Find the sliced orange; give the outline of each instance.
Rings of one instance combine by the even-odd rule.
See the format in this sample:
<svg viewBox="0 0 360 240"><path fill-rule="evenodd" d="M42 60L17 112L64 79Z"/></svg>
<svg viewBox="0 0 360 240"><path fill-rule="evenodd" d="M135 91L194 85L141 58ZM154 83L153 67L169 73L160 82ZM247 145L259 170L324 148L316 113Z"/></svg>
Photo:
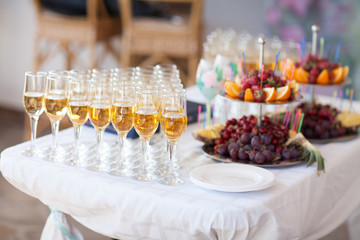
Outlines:
<svg viewBox="0 0 360 240"><path fill-rule="evenodd" d="M244 100L247 101L253 101L255 100L254 95L251 89L252 88L247 88L245 91Z"/></svg>
<svg viewBox="0 0 360 240"><path fill-rule="evenodd" d="M318 76L316 80L317 83L323 85L328 85L329 83L329 75L327 69L323 69L321 73Z"/></svg>
<svg viewBox="0 0 360 240"><path fill-rule="evenodd" d="M349 71L349 67L348 66L344 66L343 69L343 79L345 79L348 75Z"/></svg>
<svg viewBox="0 0 360 240"><path fill-rule="evenodd" d="M235 76L234 82L239 86L241 86L241 81L242 83L241 78L241 77L239 74Z"/></svg>
<svg viewBox="0 0 360 240"><path fill-rule="evenodd" d="M342 67L338 67L338 68L332 70L332 72L334 76L333 82L334 84L338 84L342 82L344 78L343 77L344 73L344 69Z"/></svg>
<svg viewBox="0 0 360 240"><path fill-rule="evenodd" d="M308 83L309 73L302 68L297 68L296 70L295 68L293 79L297 81L297 82L304 83ZM291 78L291 74L290 72L290 76ZM291 70L292 72L292 69Z"/></svg>
<svg viewBox="0 0 360 240"><path fill-rule="evenodd" d="M299 84L294 80L292 80L289 85L291 89L292 88L294 91L294 93L298 92L299 88Z"/></svg>
<svg viewBox="0 0 360 240"><path fill-rule="evenodd" d="M287 59L286 67L285 71L285 75L287 79L290 79L291 78L292 70L294 66L294 62L293 62L289 59ZM296 69L295 70L296 72Z"/></svg>
<svg viewBox="0 0 360 240"><path fill-rule="evenodd" d="M276 94L276 90L273 86L272 88L263 88L263 90L265 94L266 98L265 101L272 102L270 101L275 101L277 96Z"/></svg>
<svg viewBox="0 0 360 240"><path fill-rule="evenodd" d="M291 94L291 90L289 86L290 85L285 85L287 86L277 88L276 91L276 100L285 100L289 99L289 98Z"/></svg>
<svg viewBox="0 0 360 240"><path fill-rule="evenodd" d="M228 80L228 81L225 82L224 87L226 93L231 97L238 97L240 93L241 89L236 83Z"/></svg>

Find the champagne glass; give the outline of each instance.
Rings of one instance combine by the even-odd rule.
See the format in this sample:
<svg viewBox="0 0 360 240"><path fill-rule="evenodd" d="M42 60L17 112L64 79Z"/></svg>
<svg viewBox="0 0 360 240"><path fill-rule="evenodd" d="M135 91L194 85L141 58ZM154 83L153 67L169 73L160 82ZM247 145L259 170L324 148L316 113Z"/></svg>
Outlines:
<svg viewBox="0 0 360 240"><path fill-rule="evenodd" d="M180 137L182 136L186 129L187 123L186 98L185 90L181 92L174 92L167 94L163 93L161 101L161 116L160 120L161 128L165 135L168 141L169 165L169 169L167 173L161 181L160 179L160 183L168 185L180 185L185 182L177 176L179 175L174 170L173 164L174 162L176 151L176 145Z"/></svg>
<svg viewBox="0 0 360 240"><path fill-rule="evenodd" d="M65 115L67 111L68 99L67 100L68 77L67 73L50 73L47 77L44 99L45 112L49 119L51 124L52 136L52 142L50 150L49 160L62 162L65 156L62 148L57 145L57 136L59 129L59 125L61 120Z"/></svg>
<svg viewBox="0 0 360 240"><path fill-rule="evenodd" d="M102 141L103 134L105 130L110 123L111 115L111 100L112 84L111 80L107 78L99 79L90 82L89 115L90 122L94 126L96 133L97 144L96 157L95 163L90 169L97 171L103 171L108 172L111 168L110 163L105 153L102 149L103 142Z"/></svg>
<svg viewBox="0 0 360 240"><path fill-rule="evenodd" d="M122 176L132 176L136 173L129 168L135 166L129 166L128 162L124 163L124 155L123 146L127 136L128 132L132 129L134 122L135 95L135 86L126 82L119 82L113 84L112 100L111 121L113 125L117 132L119 138L118 143L119 152L118 157L117 166L112 173L113 175Z"/></svg>
<svg viewBox="0 0 360 240"><path fill-rule="evenodd" d="M111 78L113 75L113 71L112 69L100 68L96 68L92 69L92 79L94 80L96 79L100 80L106 78Z"/></svg>
<svg viewBox="0 0 360 240"><path fill-rule="evenodd" d="M23 154L27 156L37 156L40 154L35 145L37 128L39 116L41 115L44 110L43 106L43 102L45 87L47 72L32 72L30 71L25 73L25 79L23 95L23 103L25 110L28 114L30 119L31 135L31 143L30 148L24 151Z"/></svg>
<svg viewBox="0 0 360 240"><path fill-rule="evenodd" d="M134 120L134 127L140 138L142 146L143 155L143 159L141 163L141 169L135 177L136 179L144 181L155 180L159 179L159 175L156 171L152 171L146 167L150 164L148 164L148 154L147 150L149 145L149 142L152 136L155 132L158 127L159 123L158 104L158 91L154 89L142 89L138 88L136 91L136 102Z"/></svg>
<svg viewBox="0 0 360 240"><path fill-rule="evenodd" d="M90 82L90 75L85 73L78 73L71 75L69 83L69 90L68 97L69 101L68 106L68 111L67 111L69 118L73 124L75 139L74 152L74 156L71 164L78 166L88 166L87 156L83 156L81 153L85 151L80 151L80 135L82 127L88 119L89 92Z"/></svg>

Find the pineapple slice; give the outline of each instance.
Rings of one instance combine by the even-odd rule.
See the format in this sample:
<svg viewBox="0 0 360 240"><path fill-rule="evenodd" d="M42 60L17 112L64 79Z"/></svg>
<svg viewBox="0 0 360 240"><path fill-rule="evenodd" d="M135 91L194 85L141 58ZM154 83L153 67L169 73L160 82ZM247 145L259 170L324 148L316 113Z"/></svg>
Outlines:
<svg viewBox="0 0 360 240"><path fill-rule="evenodd" d="M192 132L193 137L197 140L201 141L205 143L213 143L213 141L220 138L220 130L225 126L222 124L217 124L206 127L205 129L198 129Z"/></svg>

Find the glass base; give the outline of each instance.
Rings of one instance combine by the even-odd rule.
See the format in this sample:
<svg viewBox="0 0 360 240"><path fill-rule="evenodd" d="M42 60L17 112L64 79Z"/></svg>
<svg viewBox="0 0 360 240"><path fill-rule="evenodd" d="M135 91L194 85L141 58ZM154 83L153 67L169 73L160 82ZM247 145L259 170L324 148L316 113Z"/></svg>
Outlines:
<svg viewBox="0 0 360 240"><path fill-rule="evenodd" d="M109 165L101 164L99 165L95 164L93 165L92 165L86 168L86 169L97 172L107 172L111 171L111 166Z"/></svg>
<svg viewBox="0 0 360 240"><path fill-rule="evenodd" d="M145 170L145 172L143 171L138 172L134 177L136 180L143 181L157 181L162 179L163 178L162 174L158 171L149 171Z"/></svg>
<svg viewBox="0 0 360 240"><path fill-rule="evenodd" d="M44 154L43 153L43 152L36 148L29 148L22 152L22 156L23 155L27 157L38 157L42 158Z"/></svg>
<svg viewBox="0 0 360 240"><path fill-rule="evenodd" d="M54 149L52 147L48 147L42 150L43 154L43 159L53 162L66 163L67 159L69 159L68 153L65 149L65 148L59 145Z"/></svg>
<svg viewBox="0 0 360 240"><path fill-rule="evenodd" d="M164 177L164 178L159 181L160 183L165 185L176 186L184 184L184 181L176 176L176 174L172 174L172 175Z"/></svg>
<svg viewBox="0 0 360 240"><path fill-rule="evenodd" d="M118 169L111 170L109 173L110 175L124 177L131 177L135 176L138 172L139 169L135 168L136 169L122 169L118 168Z"/></svg>

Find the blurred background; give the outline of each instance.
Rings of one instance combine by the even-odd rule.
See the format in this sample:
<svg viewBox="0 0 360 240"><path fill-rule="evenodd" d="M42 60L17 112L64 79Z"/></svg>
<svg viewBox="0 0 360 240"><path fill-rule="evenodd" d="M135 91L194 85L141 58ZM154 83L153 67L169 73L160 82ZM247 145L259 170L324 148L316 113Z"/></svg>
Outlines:
<svg viewBox="0 0 360 240"><path fill-rule="evenodd" d="M24 0L10 1L2 0L0 6L0 151L29 139L29 121L23 109L22 98L25 71L37 69L42 70L75 68L80 69L96 67L103 68L110 68L147 63L153 64L172 61L183 69L182 76L187 86L195 85L194 71L203 53L202 43L207 40L207 36L217 29L232 29L239 34L249 34L255 38L260 35L270 37L276 36L282 41L301 41L305 36L309 42L311 35L311 24L318 24L321 28L319 35L325 37L327 48L331 42L335 47L340 39L342 43L340 62L344 65L349 65L356 99L360 99L359 94L360 87L359 78L360 48L358 42L360 35L360 2L356 0L304 0L300 1L286 0L263 0L259 1L243 0L204 0L200 5L197 27L191 30L192 38L182 37L188 41L192 41L193 50L184 55L172 52L168 56L160 55L143 48L144 53L148 58L137 56L128 61L131 44L137 44L134 29L130 29L118 15L121 11L116 1L106 1L94 11L104 12L113 21L100 29L100 33L95 33L93 41L89 41L94 30L83 30L83 26L74 22L77 17L88 18L86 9L91 1L94 6L98 4L90 0L64 0L59 2L75 6L75 11L68 11L61 5L56 5L57 0ZM39 239L43 227L49 212L46 206L13 188L4 179L0 177L0 239ZM151 18L138 23L143 26L143 39L148 38L149 43L169 39L163 46L175 43L180 45L183 40L177 41L170 33L181 31L184 24L188 24L186 14L187 6L142 5L133 1L133 8L132 12L135 17ZM160 29L157 25L159 21L169 23L157 40L150 37L146 29ZM333 233L327 239L347 239L346 227L341 226L339 231ZM100 237L91 231L82 229L86 239L100 239ZM46 128L38 132L38 136L49 133L50 129ZM61 14L61 20L53 19ZM93 16L97 17L101 14L96 12ZM152 50L156 52L156 43ZM49 121L42 115L43 121ZM70 26L71 30L64 30Z"/></svg>

